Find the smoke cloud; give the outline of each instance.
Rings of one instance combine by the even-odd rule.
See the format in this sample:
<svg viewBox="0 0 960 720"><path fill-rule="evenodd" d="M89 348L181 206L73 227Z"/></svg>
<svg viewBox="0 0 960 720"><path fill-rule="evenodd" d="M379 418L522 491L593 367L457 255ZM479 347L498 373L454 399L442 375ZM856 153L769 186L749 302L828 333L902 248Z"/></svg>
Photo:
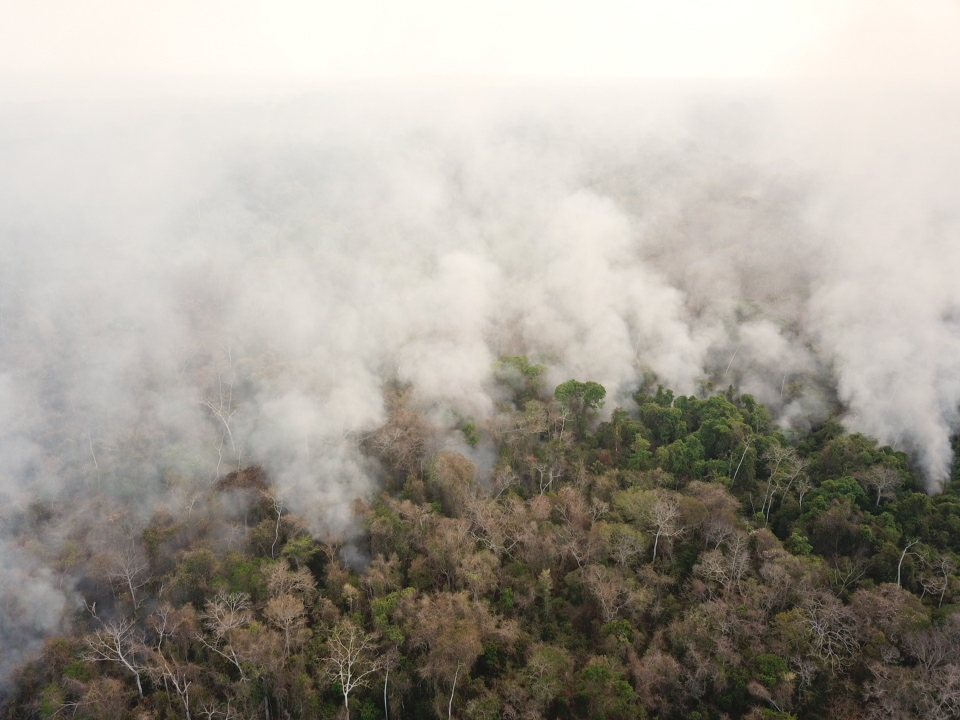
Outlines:
<svg viewBox="0 0 960 720"><path fill-rule="evenodd" d="M146 514L169 493L173 477L203 485L240 464L263 463L286 504L304 516L316 533L350 528L350 502L378 487L378 468L359 450L362 437L384 422L383 388L392 379L411 384L422 405L452 429L458 417L487 418L496 411L493 365L499 355L525 354L548 366L548 383L575 378L600 381L622 405L649 374L683 394L735 386L768 404L783 426L803 428L841 403L846 424L913 453L932 492L948 477L960 390L960 209L960 141L954 131L960 110L957 96L918 91L736 87L623 87L587 90L330 92L265 101L6 104L0 118L0 488L6 520L46 501L111 496ZM59 625L71 585L49 569L56 532L27 548L8 527L0 544L0 629L4 648L21 647Z"/></svg>

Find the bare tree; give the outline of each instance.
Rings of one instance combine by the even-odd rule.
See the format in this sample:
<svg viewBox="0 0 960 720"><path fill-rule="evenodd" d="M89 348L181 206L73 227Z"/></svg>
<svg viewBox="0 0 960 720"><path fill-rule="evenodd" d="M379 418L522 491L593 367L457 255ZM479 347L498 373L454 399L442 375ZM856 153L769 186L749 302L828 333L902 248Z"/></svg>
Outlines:
<svg viewBox="0 0 960 720"><path fill-rule="evenodd" d="M271 597L279 597L283 595L299 595L308 601L312 600L316 592L316 581L308 568L301 567L295 570L291 570L288 561L281 561L270 568L268 572L267 585Z"/></svg>
<svg viewBox="0 0 960 720"><path fill-rule="evenodd" d="M219 477L219 471L222 455L223 441L228 438L233 452L238 455L237 446L231 425L235 414L239 409L234 399L232 383L224 383L219 367L217 373L218 388L215 394L206 395L200 402L202 406L207 408L211 413L222 425L224 429L218 451L220 456L217 467L217 474ZM238 457L238 470L240 469Z"/></svg>
<svg viewBox="0 0 960 720"><path fill-rule="evenodd" d="M505 555L510 556L520 541L527 520L522 503L515 503L508 500L505 504L479 497L471 500L467 507L467 513L471 522L470 533L472 539L480 543L499 558Z"/></svg>
<svg viewBox="0 0 960 720"><path fill-rule="evenodd" d="M938 669L918 684L922 694L920 703L918 716L933 720L951 720L960 716L960 666L949 664Z"/></svg>
<svg viewBox="0 0 960 720"><path fill-rule="evenodd" d="M911 632L904 637L903 645L912 658L916 660L918 668L922 670L924 674L929 675L937 668L956 658L956 639L936 626Z"/></svg>
<svg viewBox="0 0 960 720"><path fill-rule="evenodd" d="M185 712L186 720L192 720L191 709L190 687L193 683L191 670L190 666L181 664L170 658L157 648L151 653L152 661L149 671L155 680L162 680L166 686L172 686L180 700Z"/></svg>
<svg viewBox="0 0 960 720"><path fill-rule="evenodd" d="M283 500L278 493L277 495L267 495L271 501L273 510L276 514L275 533L275 537L271 547L271 558L275 558L275 548L279 538L279 534L281 523L282 514L284 506Z"/></svg>
<svg viewBox="0 0 960 720"><path fill-rule="evenodd" d="M451 693L448 705L448 720L451 720L452 716L452 703L454 698L457 681L459 673L462 668L462 663L458 663L451 690Z"/></svg>
<svg viewBox="0 0 960 720"><path fill-rule="evenodd" d="M945 554L940 556L935 564L942 580L938 602L938 608L942 607L944 596L950 584L950 578L956 569L956 563L953 557Z"/></svg>
<svg viewBox="0 0 960 720"><path fill-rule="evenodd" d="M157 609L151 618L156 640L147 653L149 674L158 682L162 681L166 688L172 687L180 700L187 720L192 720L190 691L196 671L195 667L177 657L186 658L189 651L189 642L196 637L195 628L195 611L191 605L175 608L164 601Z"/></svg>
<svg viewBox="0 0 960 720"><path fill-rule="evenodd" d="M197 633L196 638L206 647L230 662L239 671L241 682L247 682L240 658L230 639L233 632L247 627L252 619L250 595L243 593L228 593L221 591L214 600L208 601L201 616L204 626L213 636L212 642L202 633Z"/></svg>
<svg viewBox="0 0 960 720"><path fill-rule="evenodd" d="M839 598L848 588L853 587L856 582L866 573L866 567L862 561L858 559L849 559L845 557L841 557L832 562L831 573L831 584L836 588L836 594Z"/></svg>
<svg viewBox="0 0 960 720"><path fill-rule="evenodd" d="M285 645L284 658L288 658L292 641L299 642L300 631L305 625L306 615L304 603L297 598L290 595L283 595L269 601L264 612L271 623L283 632Z"/></svg>
<svg viewBox="0 0 960 720"><path fill-rule="evenodd" d="M798 457L795 449L789 446L785 447L777 444L772 444L764 453L764 459L770 467L770 475L766 485L761 511L764 515L765 523L768 523L774 501L779 492L782 501L796 481L801 477L808 463Z"/></svg>
<svg viewBox="0 0 960 720"><path fill-rule="evenodd" d="M659 543L662 538L669 539L682 536L686 531L686 527L681 524L681 512L679 500L673 495L658 491L656 498L645 514L647 522L655 529L655 537L653 547L652 561L656 560Z"/></svg>
<svg viewBox="0 0 960 720"><path fill-rule="evenodd" d="M808 492L814 488L807 477L804 476L800 476L795 483L795 489L797 493L799 507L802 508L803 499Z"/></svg>
<svg viewBox="0 0 960 720"><path fill-rule="evenodd" d="M720 584L725 592L730 592L734 587L742 594L741 580L749 568L748 537L744 532L735 532L728 542L725 552L718 548L703 553L700 561L694 568L695 574Z"/></svg>
<svg viewBox="0 0 960 720"><path fill-rule="evenodd" d="M910 548L918 544L920 540L913 540L907 544L903 550L897 566L897 586L901 588L901 577L902 565L905 558Z"/></svg>
<svg viewBox="0 0 960 720"><path fill-rule="evenodd" d="M557 457L553 457L546 460L540 460L531 455L527 460L533 470L537 473L538 479L539 494L542 495L552 489L553 482L562 476L562 467Z"/></svg>
<svg viewBox="0 0 960 720"><path fill-rule="evenodd" d="M583 569L584 580L599 604L604 622L608 623L617 619L620 615L621 611L632 606L642 605L647 598L633 586L631 582L617 569L613 569L600 565L591 565Z"/></svg>
<svg viewBox="0 0 960 720"><path fill-rule="evenodd" d="M146 573L149 568L149 563L144 553L131 542L126 547L115 554L112 560L112 567L109 575L111 579L118 582L129 591L132 606L136 611L142 605L144 598L137 598L137 592L144 587L152 580L152 576Z"/></svg>
<svg viewBox="0 0 960 720"><path fill-rule="evenodd" d="M897 470L884 466L873 466L863 473L859 474L857 478L867 491L875 492L875 506L879 506L881 499L893 499L896 495L896 491L903 482L903 477Z"/></svg>
<svg viewBox="0 0 960 720"><path fill-rule="evenodd" d="M377 643L379 635L375 633L366 633L349 620L343 620L334 627L328 640L327 673L340 685L344 699L344 704L347 720L350 716L349 703L350 694L357 688L368 686L373 674L386 667L385 658L376 655ZM386 683L384 693L386 697Z"/></svg>
<svg viewBox="0 0 960 720"><path fill-rule="evenodd" d="M812 654L822 662L836 668L845 667L861 648L857 631L856 619L850 609L829 594L817 594L805 602L804 617L809 630Z"/></svg>
<svg viewBox="0 0 960 720"><path fill-rule="evenodd" d="M143 698L143 692L140 676L145 667L141 660L143 640L136 630L133 620L124 619L108 623L103 629L94 632L87 640L87 650L83 655L84 660L94 662L115 662L127 669L135 678L140 697Z"/></svg>

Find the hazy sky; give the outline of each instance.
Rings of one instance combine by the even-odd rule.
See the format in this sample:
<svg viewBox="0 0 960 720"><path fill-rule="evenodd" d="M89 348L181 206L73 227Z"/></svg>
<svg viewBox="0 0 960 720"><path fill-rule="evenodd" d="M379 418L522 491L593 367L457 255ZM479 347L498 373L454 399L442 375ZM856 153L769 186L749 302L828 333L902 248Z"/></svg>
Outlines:
<svg viewBox="0 0 960 720"><path fill-rule="evenodd" d="M730 0L722 3L711 0L458 0L355 0L351 2L236 0L171 0L150 3L139 0L7 0L0 4L0 78L8 82L39 76L77 76L93 80L115 77L207 77L304 81L388 77L657 77L756 78L810 76L922 78L935 81L960 78L960 4L955 0Z"/></svg>

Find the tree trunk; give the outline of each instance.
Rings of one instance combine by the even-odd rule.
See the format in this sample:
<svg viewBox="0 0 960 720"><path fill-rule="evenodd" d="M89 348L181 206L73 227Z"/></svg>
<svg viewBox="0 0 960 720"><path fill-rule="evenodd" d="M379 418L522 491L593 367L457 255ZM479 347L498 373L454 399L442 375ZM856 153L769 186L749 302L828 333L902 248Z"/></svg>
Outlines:
<svg viewBox="0 0 960 720"><path fill-rule="evenodd" d="M458 664L454 679L450 698L448 706L448 720L451 720L452 716L452 703L454 696L457 681L461 665L459 662Z"/></svg>

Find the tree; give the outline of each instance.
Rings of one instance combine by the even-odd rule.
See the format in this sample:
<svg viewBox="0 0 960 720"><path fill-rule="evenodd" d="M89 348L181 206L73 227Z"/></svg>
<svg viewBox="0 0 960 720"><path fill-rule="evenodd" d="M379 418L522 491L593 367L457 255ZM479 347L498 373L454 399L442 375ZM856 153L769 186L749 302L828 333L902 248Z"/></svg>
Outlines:
<svg viewBox="0 0 960 720"><path fill-rule="evenodd" d="M601 655L590 658L577 675L577 688L579 696L585 703L590 717L599 719L632 718L637 717L635 704L636 694L621 670L609 657Z"/></svg>
<svg viewBox="0 0 960 720"><path fill-rule="evenodd" d="M305 625L306 615L304 603L299 599L291 595L282 595L267 602L265 614L270 622L284 633L285 658L289 656L291 644L301 642L301 631Z"/></svg>
<svg viewBox="0 0 960 720"><path fill-rule="evenodd" d="M231 636L237 631L247 627L252 619L250 596L245 593L228 593L221 591L215 599L207 602L204 613L200 616L206 629L214 635L212 644L202 633L197 633L197 639L206 647L230 662L239 671L241 683L247 681L238 653L231 640Z"/></svg>
<svg viewBox="0 0 960 720"><path fill-rule="evenodd" d="M514 642L517 632L515 625L509 622L498 623L489 611L485 602L472 602L465 592L454 593L446 592L421 597L418 602L406 611L409 622L409 638L413 647L426 650L419 662L419 672L423 677L434 681L437 685L448 684L454 689L461 673L469 670L484 651L484 643L491 642L502 644Z"/></svg>
<svg viewBox="0 0 960 720"><path fill-rule="evenodd" d="M118 663L134 675L140 697L144 697L140 676L141 672L145 670L145 666L140 659L143 648L143 639L137 634L133 620L121 619L109 623L102 629L94 632L92 636L87 638L87 652L83 655L84 659L93 662L105 661Z"/></svg>
<svg viewBox="0 0 960 720"><path fill-rule="evenodd" d="M307 602L312 601L316 594L316 582L308 568L300 567L292 571L286 561L282 561L270 566L266 572L268 590L271 597L279 597L285 595L298 595Z"/></svg>
<svg viewBox="0 0 960 720"><path fill-rule="evenodd" d="M148 653L150 676L157 682L162 680L165 687L173 687L182 704L187 720L191 720L191 703L190 688L193 684L198 673L198 668L190 664L188 658L191 650L190 643L196 636L196 613L190 604L175 609L167 603L161 603L151 618L155 634L155 641Z"/></svg>
<svg viewBox="0 0 960 720"><path fill-rule="evenodd" d="M427 475L427 485L433 499L440 501L445 514L452 517L461 517L464 513L469 500L477 487L476 475L478 470L473 463L461 454L450 451L441 451L434 456L429 465Z"/></svg>
<svg viewBox="0 0 960 720"><path fill-rule="evenodd" d="M531 697L535 702L542 713L551 701L560 694L569 683L573 665L568 652L561 648L543 644L538 644L531 648L531 652L526 665L526 686Z"/></svg>
<svg viewBox="0 0 960 720"><path fill-rule="evenodd" d="M350 620L342 620L333 629L327 641L328 653L326 659L328 675L339 685L344 699L344 706L347 720L350 716L349 701L350 695L355 689L368 686L372 675L386 667L384 656L376 656L377 643L380 634L374 633L366 633Z"/></svg>
<svg viewBox="0 0 960 720"><path fill-rule="evenodd" d="M382 460L391 471L395 479L403 482L409 476L419 477L425 469L436 448L437 436L436 428L418 411L407 388L394 388L386 397L388 416L387 423L365 440L366 447Z"/></svg>
<svg viewBox="0 0 960 720"><path fill-rule="evenodd" d="M652 560L656 560L659 543L662 538L668 539L682 536L687 528L681 524L681 508L679 500L674 494L661 491L657 491L653 502L649 505L644 514L646 520L655 534L654 538Z"/></svg>
<svg viewBox="0 0 960 720"><path fill-rule="evenodd" d="M597 601L604 623L609 623L617 619L622 611L628 608L641 609L646 604L648 597L646 593L637 589L631 577L626 575L617 568L611 568L601 565L589 565L583 569L582 575L585 583Z"/></svg>
<svg viewBox="0 0 960 720"><path fill-rule="evenodd" d="M739 593L744 592L740 582L749 568L748 538L744 532L736 532L726 541L726 552L721 551L718 547L703 554L700 561L694 568L694 573L708 580L716 582L728 593L735 588Z"/></svg>
<svg viewBox="0 0 960 720"><path fill-rule="evenodd" d="M777 493L781 493L781 502L804 471L807 463L798 457L794 448L773 443L767 448L762 457L768 465L770 475L766 485L763 502L760 512L763 513L765 523L769 523L770 513Z"/></svg>
<svg viewBox="0 0 960 720"><path fill-rule="evenodd" d="M513 395L514 404L521 409L528 401L534 400L539 396L542 385L542 376L546 369L545 365L531 364L526 356L500 356L495 371L495 377L510 389Z"/></svg>
<svg viewBox="0 0 960 720"><path fill-rule="evenodd" d="M606 391L604 387L598 383L592 381L582 382L572 379L557 386L553 395L576 419L578 437L583 438L586 434L588 414L603 406Z"/></svg>
<svg viewBox="0 0 960 720"><path fill-rule="evenodd" d="M857 474L857 478L866 489L875 493L875 507L879 506L881 499L895 499L896 491L902 483L903 479L899 471L890 467L877 465Z"/></svg>
<svg viewBox="0 0 960 720"><path fill-rule="evenodd" d="M920 580L923 588L923 594L921 598L928 592L938 596L938 608L942 607L944 596L950 584L950 577L957 567L954 558L948 554L944 554L937 557L930 565L940 574L932 576L926 576Z"/></svg>
<svg viewBox="0 0 960 720"><path fill-rule="evenodd" d="M148 574L149 563L143 552L132 544L114 554L109 577L129 592L130 598L134 611L139 610L145 598L137 596L137 591L144 587L152 580L152 576Z"/></svg>

